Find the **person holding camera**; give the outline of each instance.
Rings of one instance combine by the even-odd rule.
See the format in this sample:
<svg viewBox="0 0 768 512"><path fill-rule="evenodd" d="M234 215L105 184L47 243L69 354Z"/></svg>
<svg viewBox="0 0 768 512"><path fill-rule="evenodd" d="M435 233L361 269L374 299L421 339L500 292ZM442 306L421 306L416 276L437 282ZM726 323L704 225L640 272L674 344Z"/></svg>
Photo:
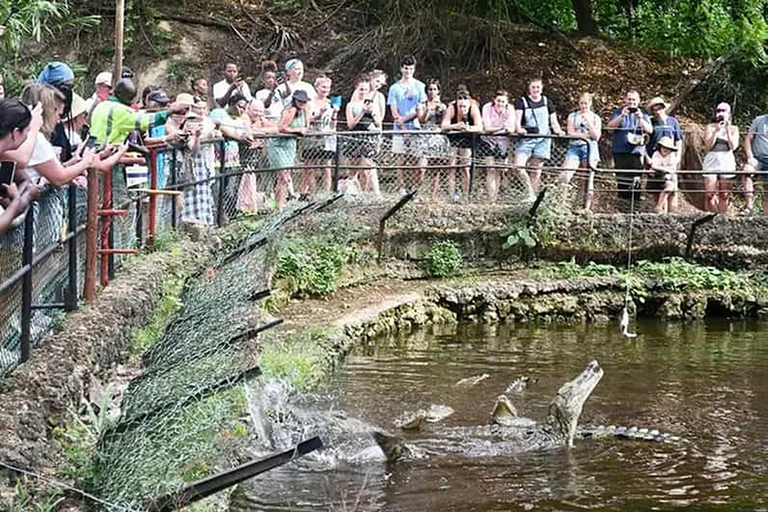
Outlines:
<svg viewBox="0 0 768 512"><path fill-rule="evenodd" d="M612 138L612 152L616 169L623 172L617 172L618 199L625 201L637 200L639 195L638 188L634 187L635 179L641 177L644 166L645 147L648 137L654 130L647 114L639 107L640 101L640 94L634 90L630 90L625 94L623 107L614 110L607 125L613 131Z"/></svg>
<svg viewBox="0 0 768 512"><path fill-rule="evenodd" d="M264 60L261 65L261 77L262 89L256 92L255 98L263 103L267 120L275 124L279 123L283 107L282 96L277 90L278 84L277 75L278 77L278 68L276 62L271 60Z"/></svg>
<svg viewBox="0 0 768 512"><path fill-rule="evenodd" d="M704 146L707 151L703 163L703 170L709 172L703 175L705 190L705 210L712 212L727 213L730 196L730 181L735 177L736 163L734 152L738 147L739 141L739 128L731 123L731 109L729 103L719 103L715 111L715 120L706 126L704 138Z"/></svg>
<svg viewBox="0 0 768 512"><path fill-rule="evenodd" d="M347 126L350 131L362 131L371 132L370 135L357 134L346 142L344 146L344 155L349 158L351 164L362 168L361 170L351 169L346 182L347 190L354 190L355 181L359 182L362 191L372 193L375 197L379 197L380 193L378 176L373 159L378 152L381 131L384 112L377 107L377 103L371 97L371 80L369 75L361 74L355 80L355 90L346 107L346 114Z"/></svg>
<svg viewBox="0 0 768 512"><path fill-rule="evenodd" d="M482 116L484 131L495 136L484 136L481 140L481 146L486 158L486 188L489 202L497 201L503 171L508 161L510 145L509 135L515 131L516 117L514 107L508 102L509 94L503 90L498 90L495 94L494 100L485 104L482 109Z"/></svg>
<svg viewBox="0 0 768 512"><path fill-rule="evenodd" d="M765 175L768 170L768 115L760 115L753 120L744 139L744 152L747 160L743 168L745 172L749 173L742 176L746 206L743 215L748 216L753 215L754 201L754 174L763 175L764 196L763 205L763 215L768 215L768 180Z"/></svg>
<svg viewBox="0 0 768 512"><path fill-rule="evenodd" d="M227 63L225 67L225 78L213 85L213 95L215 103L220 107L225 108L228 106L230 98L233 94L238 94L244 97L249 102L252 98L248 84L245 81L237 64L233 63Z"/></svg>
<svg viewBox="0 0 768 512"><path fill-rule="evenodd" d="M439 134L422 135L422 153L427 160L426 164L430 167L432 176L431 193L433 199L437 195L440 185L441 168L447 164L447 159L450 152L450 145L445 135ZM428 81L426 87L427 101L419 110L419 121L424 131L440 131L443 117L447 107L441 100L441 87L439 79L433 78Z"/></svg>
<svg viewBox="0 0 768 512"><path fill-rule="evenodd" d="M316 97L316 92L313 86L307 82L303 80L305 68L301 60L295 58L287 61L285 65L285 75L277 74L276 79L278 84L277 89L282 101L283 108L286 108L294 104L293 94L298 91L303 91L310 101Z"/></svg>
<svg viewBox="0 0 768 512"><path fill-rule="evenodd" d="M524 136L517 140L515 147L515 165L529 197L532 201L540 186L541 168L551 155L551 138L545 137L531 137L531 135L549 135L553 133L560 136L564 135L557 118L555 105L543 94L543 83L541 78L534 78L529 81L527 95L517 99L514 105L516 120L516 130L518 134ZM526 167L532 168L529 176Z"/></svg>

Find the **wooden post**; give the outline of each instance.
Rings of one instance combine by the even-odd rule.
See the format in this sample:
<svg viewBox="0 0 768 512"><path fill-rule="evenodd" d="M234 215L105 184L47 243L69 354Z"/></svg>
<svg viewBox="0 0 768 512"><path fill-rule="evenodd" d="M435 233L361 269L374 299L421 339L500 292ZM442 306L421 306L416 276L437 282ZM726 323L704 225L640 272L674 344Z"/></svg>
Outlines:
<svg viewBox="0 0 768 512"><path fill-rule="evenodd" d="M115 57L113 77L113 85L121 78L123 65L124 29L124 10L125 0L116 0L115 15Z"/></svg>

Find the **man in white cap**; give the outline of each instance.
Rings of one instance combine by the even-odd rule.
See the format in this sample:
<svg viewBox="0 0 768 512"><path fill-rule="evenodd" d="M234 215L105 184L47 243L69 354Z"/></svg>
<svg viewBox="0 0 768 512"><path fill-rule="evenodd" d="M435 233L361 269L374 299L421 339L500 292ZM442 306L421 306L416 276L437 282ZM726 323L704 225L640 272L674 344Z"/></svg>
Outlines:
<svg viewBox="0 0 768 512"><path fill-rule="evenodd" d="M106 70L97 75L94 83L95 85L95 89L93 94L90 99L91 103L89 114L97 104L108 99L112 91L112 74Z"/></svg>

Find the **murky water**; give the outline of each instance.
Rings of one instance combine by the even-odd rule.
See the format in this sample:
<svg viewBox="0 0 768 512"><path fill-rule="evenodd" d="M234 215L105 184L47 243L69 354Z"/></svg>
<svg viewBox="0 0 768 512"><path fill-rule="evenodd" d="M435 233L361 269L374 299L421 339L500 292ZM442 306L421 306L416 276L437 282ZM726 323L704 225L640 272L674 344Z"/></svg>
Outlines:
<svg viewBox="0 0 768 512"><path fill-rule="evenodd" d="M250 481L247 496L235 500L237 510L366 510L423 511L628 509L753 510L768 507L768 325L742 323L640 324L637 340L619 339L615 327L575 326L518 327L462 326L385 339L352 355L331 384L330 401L353 417L396 431L391 422L404 410L413 410L434 403L449 405L457 411L439 426L468 426L486 424L496 396L514 379L524 374L539 377L539 384L512 398L521 414L540 420L558 387L578 374L592 358L597 358L606 373L583 409L580 424L613 424L654 428L683 436L687 442L668 444L621 440L577 441L575 448L495 457L451 455L388 465L375 456L352 461L335 456L333 463L290 465ZM486 373L491 377L468 389L453 386L461 378ZM429 424L423 430L404 436L414 440L436 438Z"/></svg>

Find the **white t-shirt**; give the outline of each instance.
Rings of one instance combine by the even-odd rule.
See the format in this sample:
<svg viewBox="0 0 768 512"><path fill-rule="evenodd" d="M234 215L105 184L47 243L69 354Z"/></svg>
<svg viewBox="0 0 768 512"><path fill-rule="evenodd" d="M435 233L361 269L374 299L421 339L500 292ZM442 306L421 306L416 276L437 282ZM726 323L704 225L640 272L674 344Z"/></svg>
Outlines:
<svg viewBox="0 0 768 512"><path fill-rule="evenodd" d="M284 98L282 98L282 94L286 91L286 84L282 84L278 86L276 90L280 93L280 98L282 99L282 103L283 107L287 106L291 103L292 99L292 93L298 90L304 90L307 94L310 101L316 97L316 91L312 85L304 81L301 81L296 83L291 83L290 86L291 94Z"/></svg>
<svg viewBox="0 0 768 512"><path fill-rule="evenodd" d="M33 183L40 183L41 179L41 176L34 167L41 164L56 158L56 154L52 145L47 139L43 133L38 132L34 148L25 170Z"/></svg>
<svg viewBox="0 0 768 512"><path fill-rule="evenodd" d="M219 82L214 84L213 89L213 98L217 101L225 96L231 85L225 80ZM247 83L243 82L241 88L241 92L246 100L250 101L252 98L249 87ZM235 94L234 90L232 94Z"/></svg>
<svg viewBox="0 0 768 512"><path fill-rule="evenodd" d="M265 118L275 123L279 123L283 108L283 104L279 92L266 89L260 89L255 96L256 99L265 103L268 98L272 95L272 100L269 107L265 109Z"/></svg>

